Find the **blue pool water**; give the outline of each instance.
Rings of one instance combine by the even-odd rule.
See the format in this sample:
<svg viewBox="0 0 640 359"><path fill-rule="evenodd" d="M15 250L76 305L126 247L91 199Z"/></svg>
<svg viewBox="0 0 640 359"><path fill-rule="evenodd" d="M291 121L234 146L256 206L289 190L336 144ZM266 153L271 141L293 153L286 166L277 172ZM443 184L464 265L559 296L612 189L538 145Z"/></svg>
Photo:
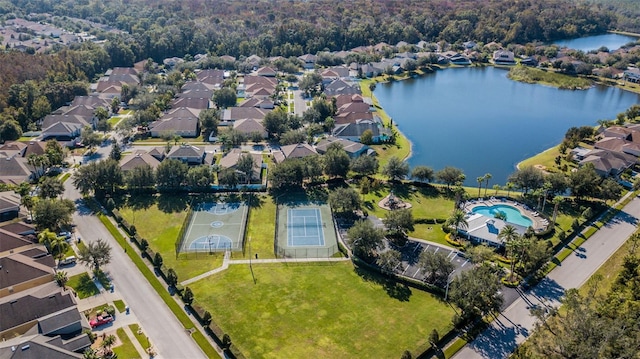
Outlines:
<svg viewBox="0 0 640 359"><path fill-rule="evenodd" d="M532 226L533 223L532 220L522 215L522 213L516 208L508 205L498 204L499 205L487 206L479 206L472 209L473 212L489 217L494 217L497 212L502 212L506 214L506 221L508 222L526 227Z"/></svg>

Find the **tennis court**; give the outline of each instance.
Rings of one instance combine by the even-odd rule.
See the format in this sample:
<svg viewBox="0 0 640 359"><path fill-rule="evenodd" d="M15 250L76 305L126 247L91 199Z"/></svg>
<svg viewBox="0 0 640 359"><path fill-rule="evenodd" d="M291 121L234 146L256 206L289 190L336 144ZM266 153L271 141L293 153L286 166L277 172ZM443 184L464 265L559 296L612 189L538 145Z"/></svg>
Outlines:
<svg viewBox="0 0 640 359"><path fill-rule="evenodd" d="M224 202L208 203L198 204L194 209L185 231L180 252L200 252L207 251L211 252L231 250L232 251L241 251L245 229L248 206L243 202L234 202L228 203Z"/></svg>
<svg viewBox="0 0 640 359"><path fill-rule="evenodd" d="M333 256L338 250L336 232L333 223L330 207L326 203L312 202L287 202L278 205L277 216L276 241L275 246L277 256L281 258L321 258Z"/></svg>
<svg viewBox="0 0 640 359"><path fill-rule="evenodd" d="M293 247L298 246L324 246L325 244L324 236L322 228L323 226L322 217L319 208L311 208L307 209L288 209L287 226L287 235L288 245Z"/></svg>

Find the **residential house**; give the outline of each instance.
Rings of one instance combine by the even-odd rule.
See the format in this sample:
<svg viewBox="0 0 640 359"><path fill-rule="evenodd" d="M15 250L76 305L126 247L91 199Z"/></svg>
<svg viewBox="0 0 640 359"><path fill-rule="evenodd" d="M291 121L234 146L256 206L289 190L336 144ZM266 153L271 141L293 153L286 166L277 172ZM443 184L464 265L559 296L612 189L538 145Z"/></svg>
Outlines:
<svg viewBox="0 0 640 359"><path fill-rule="evenodd" d="M87 335L80 335L71 339L62 339L62 336L49 337L39 334L28 334L0 342L0 358L13 359L38 359L42 358L53 359L83 359L82 351L91 345L90 340Z"/></svg>
<svg viewBox="0 0 640 359"><path fill-rule="evenodd" d="M37 247L42 248L42 253L47 254L47 251L38 242L35 232L31 233L25 232L24 230L9 228L15 224L11 223L12 224L6 224L0 227L0 257L4 257L16 253L32 249ZM20 221L15 223L21 223ZM1 287L4 284L0 284ZM31 227L32 231L33 227Z"/></svg>
<svg viewBox="0 0 640 359"><path fill-rule="evenodd" d="M165 150L167 149L164 147L155 147L151 149L147 152L147 153L159 161L163 161L166 156Z"/></svg>
<svg viewBox="0 0 640 359"><path fill-rule="evenodd" d="M513 226L519 235L523 235L527 231L526 227L512 223L508 223L502 220L485 216L480 214L471 214L466 217L467 227L459 226L457 229L458 233L465 237L470 241L481 244L486 244L493 247L499 248L505 245L504 240L498 238L500 231L507 225Z"/></svg>
<svg viewBox="0 0 640 359"><path fill-rule="evenodd" d="M262 156L261 154L253 153L243 153L239 148L234 148L225 154L220 160L219 165L223 168L229 168L235 170L239 160L243 155L249 154L253 161L253 167L251 177L251 181L260 181L262 165L263 165ZM248 182L245 178L244 183ZM243 172L239 174L244 175Z"/></svg>
<svg viewBox="0 0 640 359"><path fill-rule="evenodd" d="M177 97L197 98L206 99L208 100L212 98L214 85L208 85L202 82L196 81L189 81L184 84L181 89L181 92L177 94Z"/></svg>
<svg viewBox="0 0 640 359"><path fill-rule="evenodd" d="M588 163L593 164L596 172L603 177L615 177L622 173L623 171L632 166L637 162L637 156L630 155L625 153L599 149L595 149L586 154L583 160L579 161L579 165L583 166Z"/></svg>
<svg viewBox="0 0 640 359"><path fill-rule="evenodd" d="M201 110L207 109L211 107L211 102L209 98L203 97L178 97L171 101L170 108L179 108L181 107L194 109Z"/></svg>
<svg viewBox="0 0 640 359"><path fill-rule="evenodd" d="M280 151L274 151L273 153L275 162L280 163L287 159L292 158L303 158L309 156L317 155L318 153L315 148L310 145L306 143L302 143L298 144L295 144L283 146L281 147Z"/></svg>
<svg viewBox="0 0 640 359"><path fill-rule="evenodd" d="M120 161L119 166L123 172L128 172L134 169L139 167L148 166L155 170L161 162L153 156L148 152L144 151L137 151L124 157Z"/></svg>
<svg viewBox="0 0 640 359"><path fill-rule="evenodd" d="M276 70L270 67L263 67L256 70L256 75L259 76L275 78L277 74Z"/></svg>
<svg viewBox="0 0 640 359"><path fill-rule="evenodd" d="M18 217L20 209L20 196L12 191L5 191L0 193L0 222L7 221Z"/></svg>
<svg viewBox="0 0 640 359"><path fill-rule="evenodd" d="M367 122L361 122L359 123L348 123L336 126L332 132L332 136L356 142L360 142L360 138L365 131L370 130L372 133L372 141L375 143L381 143L389 140L391 136L391 132L377 123Z"/></svg>
<svg viewBox="0 0 640 359"><path fill-rule="evenodd" d="M275 102L270 99L249 98L238 104L238 107L255 107L257 108L271 110L275 108Z"/></svg>
<svg viewBox="0 0 640 359"><path fill-rule="evenodd" d="M335 143L339 144L342 148L348 154L350 158L356 158L369 153L370 147L358 142L351 141L346 139L333 137L328 137L328 138L320 140L319 142L315 147L318 153L322 154L326 153L329 146Z"/></svg>
<svg viewBox="0 0 640 359"><path fill-rule="evenodd" d="M322 83L326 85L336 80L341 79L345 79L350 77L350 69L346 67L342 66L336 66L325 69L320 72L320 76L322 77Z"/></svg>
<svg viewBox="0 0 640 359"><path fill-rule="evenodd" d="M636 83L640 83L640 69L638 68L629 68L623 72L623 78L627 81Z"/></svg>
<svg viewBox="0 0 640 359"><path fill-rule="evenodd" d="M338 79L325 86L324 93L328 96L335 96L345 94L351 94L349 95L357 94L361 94L360 88L355 84L348 83L341 79Z"/></svg>
<svg viewBox="0 0 640 359"><path fill-rule="evenodd" d="M54 273L55 261L52 256L47 253L46 249L41 246L31 248L27 245L9 251L9 254L0 258L0 290L0 298L1 298L53 281L54 277ZM2 231L2 238L13 237L5 231ZM22 249L24 249L20 252L14 252Z"/></svg>
<svg viewBox="0 0 640 359"><path fill-rule="evenodd" d="M210 85L214 86L214 88L221 88L224 81L224 71L217 69L207 69L196 72L197 81Z"/></svg>
<svg viewBox="0 0 640 359"><path fill-rule="evenodd" d="M84 127L83 125L77 123L65 122L57 122L47 127L43 128L40 138L45 141L47 140L54 139L59 141L68 143L68 147L74 147L76 143L75 139L80 136L81 132Z"/></svg>
<svg viewBox="0 0 640 359"><path fill-rule="evenodd" d="M169 159L176 159L181 161L189 165L198 165L203 164L205 155L205 149L194 146L186 144L181 144L183 145L173 146L165 158Z"/></svg>
<svg viewBox="0 0 640 359"><path fill-rule="evenodd" d="M511 65L515 64L515 62L514 53L510 51L501 49L493 52L493 55L492 59L495 64L506 65Z"/></svg>
<svg viewBox="0 0 640 359"><path fill-rule="evenodd" d="M197 137L199 132L199 117L200 110L185 107L181 107L170 111L161 117L161 118L150 125L151 137L161 137L167 134L174 134L183 137Z"/></svg>
<svg viewBox="0 0 640 359"><path fill-rule="evenodd" d="M316 55L310 54L306 54L298 57L299 60L302 61L304 69L309 70L314 69L317 58Z"/></svg>
<svg viewBox="0 0 640 359"><path fill-rule="evenodd" d="M262 139L267 138L268 134L263 125L262 121L254 119L241 119L233 122L233 129L240 133L247 135L252 136L258 133Z"/></svg>
<svg viewBox="0 0 640 359"><path fill-rule="evenodd" d="M34 169L27 163L27 159L22 157L18 153L7 156L0 152L0 183L15 185L28 181L33 177Z"/></svg>
<svg viewBox="0 0 640 359"><path fill-rule="evenodd" d="M227 125L231 125L235 121L243 119L254 119L262 121L265 117L269 110L260 108L252 107L230 107L223 111L220 125L223 126Z"/></svg>

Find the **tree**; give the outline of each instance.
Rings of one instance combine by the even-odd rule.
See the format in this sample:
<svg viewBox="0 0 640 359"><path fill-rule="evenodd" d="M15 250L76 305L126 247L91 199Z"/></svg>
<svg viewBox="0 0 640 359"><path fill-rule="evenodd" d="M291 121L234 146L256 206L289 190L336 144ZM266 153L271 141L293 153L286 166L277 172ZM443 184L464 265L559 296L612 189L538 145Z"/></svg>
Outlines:
<svg viewBox="0 0 640 359"><path fill-rule="evenodd" d="M46 229L38 233L38 239L39 243L44 245L47 249L54 259L59 260L63 259L66 253L69 248L69 244L65 240L63 237L58 237L55 233Z"/></svg>
<svg viewBox="0 0 640 359"><path fill-rule="evenodd" d="M127 186L130 190L140 190L146 188L153 187L156 182L155 178L155 174L153 168L149 165L142 165L134 168L125 173L125 182Z"/></svg>
<svg viewBox="0 0 640 359"><path fill-rule="evenodd" d="M350 166L351 170L357 174L362 176L366 176L375 174L378 170L379 165L378 161L375 157L371 156L361 156L352 160Z"/></svg>
<svg viewBox="0 0 640 359"><path fill-rule="evenodd" d="M254 165L255 165L253 157L250 153L245 153L240 156L236 165L236 169L243 174L245 181L247 184L251 182L252 175L254 170Z"/></svg>
<svg viewBox="0 0 640 359"><path fill-rule="evenodd" d="M114 141L109 156L109 158L116 161L120 161L120 160L122 157L122 150L118 142L116 141Z"/></svg>
<svg viewBox="0 0 640 359"><path fill-rule="evenodd" d="M19 139L23 133L22 129L17 121L13 120L6 120L8 121L0 122L0 141L4 142L5 141L11 141Z"/></svg>
<svg viewBox="0 0 640 359"><path fill-rule="evenodd" d="M522 189L526 195L529 190L539 188L543 186L544 180L544 176L542 171L532 166L528 166L518 170L509 176L509 182L513 183L516 187Z"/></svg>
<svg viewBox="0 0 640 359"><path fill-rule="evenodd" d="M90 126L86 126L82 129L80 139L82 144L92 150L95 146L99 145L102 140L100 135L94 132L92 128Z"/></svg>
<svg viewBox="0 0 640 359"><path fill-rule="evenodd" d="M43 155L32 154L27 155L27 163L33 167L34 179L37 180L44 174L46 173L47 168L49 168L49 161L47 156L43 154Z"/></svg>
<svg viewBox="0 0 640 359"><path fill-rule="evenodd" d="M168 286L174 287L177 285L178 281L178 276L174 269L173 268L169 268L167 272L166 278Z"/></svg>
<svg viewBox="0 0 640 359"><path fill-rule="evenodd" d="M409 350L405 350L402 355L401 358L402 359L411 359L413 358L411 352Z"/></svg>
<svg viewBox="0 0 640 359"><path fill-rule="evenodd" d="M33 102L32 113L32 117L37 120L43 119L46 115L50 114L52 109L49 100L44 96L40 96Z"/></svg>
<svg viewBox="0 0 640 359"><path fill-rule="evenodd" d="M104 240L100 238L96 241L90 242L86 245L79 248L79 256L78 260L82 263L90 267L95 273L99 272L101 267L109 263L111 259L111 253L112 247Z"/></svg>
<svg viewBox="0 0 640 359"><path fill-rule="evenodd" d="M483 178L485 182L485 190L484 195L486 198L487 192L487 191L490 179L492 178L492 175L490 173L486 173L483 177Z"/></svg>
<svg viewBox="0 0 640 359"><path fill-rule="evenodd" d="M189 306L193 303L194 297L192 290L188 287L187 286L184 290L182 297L184 303Z"/></svg>
<svg viewBox="0 0 640 359"><path fill-rule="evenodd" d="M306 163L301 159L288 159L273 167L269 173L269 180L272 186L277 189L282 188L296 187L301 185L307 171L306 168Z"/></svg>
<svg viewBox="0 0 640 359"><path fill-rule="evenodd" d="M515 271L515 267L518 259L516 254L517 250L520 245L519 241L521 237L514 226L510 225L506 225L506 226L502 228L498 234L497 238L501 239L508 251L508 257L510 261L510 273L508 278L513 281L516 277Z"/></svg>
<svg viewBox="0 0 640 359"><path fill-rule="evenodd" d="M624 190L622 186L614 180L610 178L606 178L600 185L599 192L597 197L606 201L610 200L614 200L619 198Z"/></svg>
<svg viewBox="0 0 640 359"><path fill-rule="evenodd" d="M361 208L361 203L360 198L358 194L353 188L349 187L339 187L329 193L329 201L334 212L338 214L345 213L350 213Z"/></svg>
<svg viewBox="0 0 640 359"><path fill-rule="evenodd" d="M163 259L160 253L158 252L156 252L153 259L153 263L154 267L159 268L161 268L163 264Z"/></svg>
<svg viewBox="0 0 640 359"><path fill-rule="evenodd" d="M454 167L447 166L435 174L436 179L443 183L447 185L447 189L449 189L451 185L455 185L455 184L460 182L464 182L465 177L462 170L458 169Z"/></svg>
<svg viewBox="0 0 640 359"><path fill-rule="evenodd" d="M384 224L387 229L390 236L395 237L399 236L405 238L406 238L408 232L414 230L414 221L411 209L400 209L396 210L385 212Z"/></svg>
<svg viewBox="0 0 640 359"><path fill-rule="evenodd" d="M597 173L593 164L592 163L588 163L576 169L576 171L569 174L568 186L572 193L578 200L586 196L591 196L597 192L600 183L602 179Z"/></svg>
<svg viewBox="0 0 640 359"><path fill-rule="evenodd" d="M204 315L203 313L202 320L203 324L205 327L211 324L212 320L212 316L211 316L210 312L205 310Z"/></svg>
<svg viewBox="0 0 640 359"><path fill-rule="evenodd" d="M303 131L298 129L299 130L289 130L287 131L283 134L282 135L280 139L280 144L283 145L288 145L302 143L307 139L307 135Z"/></svg>
<svg viewBox="0 0 640 359"><path fill-rule="evenodd" d="M500 278L491 266L487 265L482 265L473 269L461 272L452 283L449 293L449 298L461 309L462 313L456 320L461 324L472 322L474 320L499 309L503 302L503 298L500 292L501 287Z"/></svg>
<svg viewBox="0 0 640 359"><path fill-rule="evenodd" d="M477 177L478 189L478 197L480 197L481 190L483 181L484 181L484 177L480 176L482 177Z"/></svg>
<svg viewBox="0 0 640 359"><path fill-rule="evenodd" d="M200 122L201 130L203 137L203 139L208 140L212 135L216 136L218 132L218 126L220 118L220 112L214 109L206 109L201 111L198 117Z"/></svg>
<svg viewBox="0 0 640 359"><path fill-rule="evenodd" d="M457 209L452 212L450 217L446 221L446 225L452 228L454 235L454 239L457 240L458 236L458 228L464 229L468 228L468 223L466 220L466 214L461 210Z"/></svg>
<svg viewBox="0 0 640 359"><path fill-rule="evenodd" d="M356 221L352 227L347 232L349 245L351 246L356 256L361 257L365 259L369 259L375 256L377 249L381 247L383 243L384 234L381 229L374 227L373 223L365 220L366 221Z"/></svg>
<svg viewBox="0 0 640 359"><path fill-rule="evenodd" d="M62 165L65 157L65 151L64 149L57 140L50 140L46 142L45 149L45 154L48 160L49 166L58 166Z"/></svg>
<svg viewBox="0 0 640 359"><path fill-rule="evenodd" d="M369 129L367 129L361 134L360 138L360 142L365 145L369 145L373 144L373 131Z"/></svg>
<svg viewBox="0 0 640 359"><path fill-rule="evenodd" d="M346 177L349 170L350 163L350 159L347 153L341 148L330 147L323 156L324 166L324 171L328 176L333 177Z"/></svg>
<svg viewBox="0 0 640 359"><path fill-rule="evenodd" d="M188 170L188 166L184 163L175 159L166 159L159 164L156 170L156 182L159 187L170 189L178 189L186 181Z"/></svg>
<svg viewBox="0 0 640 359"><path fill-rule="evenodd" d="M229 168L225 168L218 172L218 181L219 185L228 188L232 188L236 187L239 183L237 172L233 169Z"/></svg>
<svg viewBox="0 0 640 359"><path fill-rule="evenodd" d="M409 164L399 159L398 157L392 156L382 170L382 174L388 177L392 181L402 180L408 175L409 171Z"/></svg>
<svg viewBox="0 0 640 359"><path fill-rule="evenodd" d="M429 342L432 347L432 348L437 349L440 338L438 331L434 328L430 334L429 337Z"/></svg>
<svg viewBox="0 0 640 359"><path fill-rule="evenodd" d="M299 83L299 88L304 92L306 96L311 96L315 95L318 91L318 87L322 82L322 78L320 74L313 72L314 73L305 74Z"/></svg>
<svg viewBox="0 0 640 359"><path fill-rule="evenodd" d="M525 277L533 273L540 268L551 259L552 253L550 242L543 240L539 240L534 238L524 243L524 246L521 257L519 259L519 265L518 270L524 278Z"/></svg>
<svg viewBox="0 0 640 359"><path fill-rule="evenodd" d="M100 162L93 162L85 166L80 167L76 172L73 179L74 186L85 196L92 192L97 196L103 196L106 194L113 194L117 188L124 184L124 178L118 162L112 159L108 159Z"/></svg>
<svg viewBox="0 0 640 359"><path fill-rule="evenodd" d="M193 167L189 168L187 174L186 179L186 183L190 188L195 189L208 189L213 181L214 180L212 171L210 166L206 165L200 165Z"/></svg>
<svg viewBox="0 0 640 359"><path fill-rule="evenodd" d="M376 260L376 264L382 269L390 272L394 271L396 267L401 264L401 253L394 249L390 249L386 251L381 252Z"/></svg>
<svg viewBox="0 0 640 359"><path fill-rule="evenodd" d="M411 176L412 178L421 182L431 182L434 180L435 174L434 170L431 168L427 166L421 166L421 165L413 168L411 172Z"/></svg>
<svg viewBox="0 0 640 359"><path fill-rule="evenodd" d="M266 114L263 121L263 125L270 136L278 138L285 132L289 129L288 122L288 116L286 112L278 108Z"/></svg>
<svg viewBox="0 0 640 359"><path fill-rule="evenodd" d="M54 278L57 284L64 289L65 289L66 284L68 281L68 276L66 272L64 271L57 271Z"/></svg>
<svg viewBox="0 0 640 359"><path fill-rule="evenodd" d="M73 201L66 199L59 200L57 199L42 199L36 202L34 209L34 217L33 219L37 229L40 230L48 229L56 233L63 227L69 227L72 221L71 215L75 210L75 205Z"/></svg>
<svg viewBox="0 0 640 359"><path fill-rule="evenodd" d="M112 334L111 335L107 335L103 340L100 345L104 350L107 355L105 355L105 357L109 357L112 353L111 347L116 343L116 336Z"/></svg>
<svg viewBox="0 0 640 359"><path fill-rule="evenodd" d="M475 264L479 264L492 259L495 254L494 249L484 244L473 246L467 250L467 255L470 261Z"/></svg>
<svg viewBox="0 0 640 359"><path fill-rule="evenodd" d="M41 198L47 198L52 199L56 198L61 195L64 191L64 186L61 181L54 177L44 177L40 179L39 187L39 191L38 196Z"/></svg>
<svg viewBox="0 0 640 359"><path fill-rule="evenodd" d="M444 252L442 251L435 252L430 250L426 250L421 252L418 263L419 268L425 276L424 280L429 283L443 287L447 284L450 274L455 270L455 266Z"/></svg>

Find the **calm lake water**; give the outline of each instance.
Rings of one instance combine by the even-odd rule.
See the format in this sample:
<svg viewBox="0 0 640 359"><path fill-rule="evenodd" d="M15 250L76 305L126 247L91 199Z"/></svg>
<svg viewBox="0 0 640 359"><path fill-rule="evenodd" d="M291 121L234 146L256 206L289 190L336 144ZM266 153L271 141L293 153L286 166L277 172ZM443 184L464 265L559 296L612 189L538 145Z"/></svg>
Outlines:
<svg viewBox="0 0 640 359"><path fill-rule="evenodd" d="M561 40L552 43L562 47L566 47L587 52L592 50L596 50L603 46L607 47L611 51L615 50L630 42L634 42L640 39L639 38L625 35L615 34L605 34L601 35L591 36L586 37L566 40Z"/></svg>
<svg viewBox="0 0 640 359"><path fill-rule="evenodd" d="M494 67L476 68L447 68L416 79L378 85L375 94L382 106L412 143L413 154L409 161L410 166L427 165L437 171L446 166L453 166L464 170L467 185L477 186L476 178L487 173L493 174L489 186L496 184L504 185L518 162L558 144L571 126L596 125L598 119L614 119L617 114L640 102L640 96L614 88L598 87L580 91L564 90L533 84L525 84L509 80L507 76L508 70Z"/></svg>

